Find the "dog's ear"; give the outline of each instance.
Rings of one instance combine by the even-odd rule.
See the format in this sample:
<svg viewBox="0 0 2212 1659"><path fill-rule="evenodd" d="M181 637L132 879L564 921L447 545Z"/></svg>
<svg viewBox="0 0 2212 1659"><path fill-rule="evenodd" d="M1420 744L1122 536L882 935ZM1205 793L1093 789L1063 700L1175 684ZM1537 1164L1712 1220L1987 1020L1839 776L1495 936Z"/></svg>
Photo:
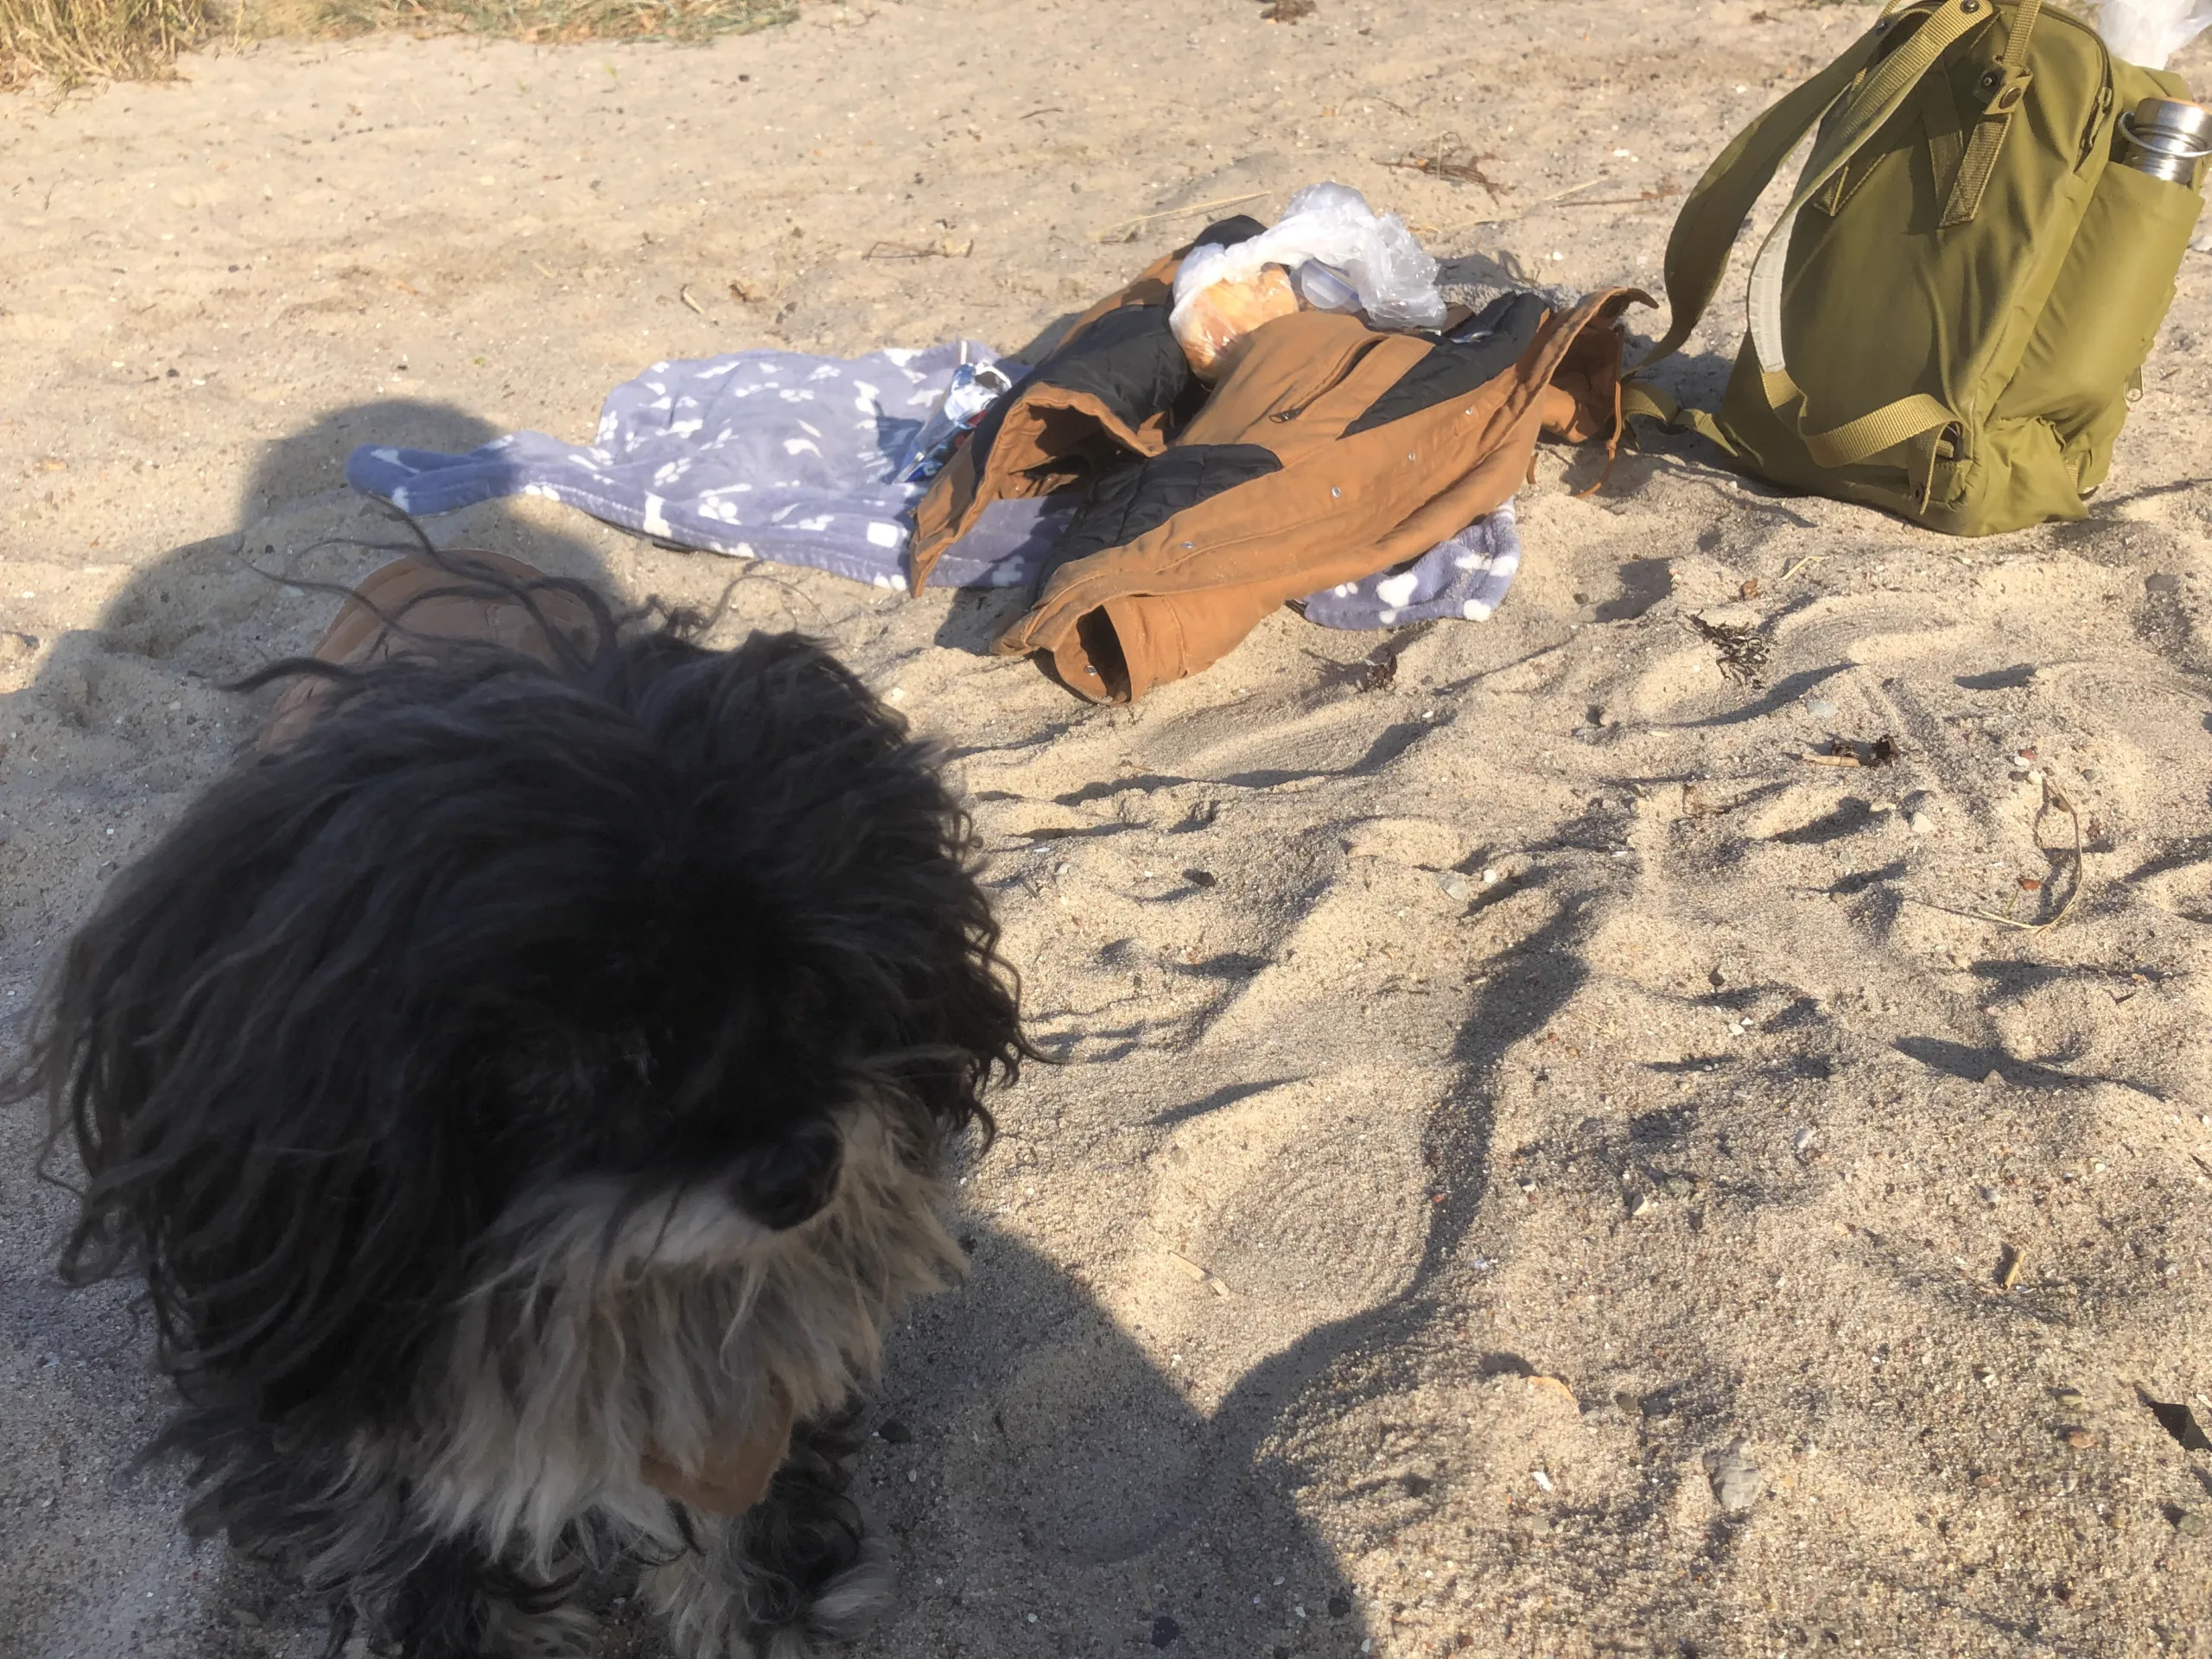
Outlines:
<svg viewBox="0 0 2212 1659"><path fill-rule="evenodd" d="M1032 1051L1021 1033L1015 977L998 955L999 928L976 874L973 828L944 781L938 754L828 653L804 637L759 635L675 684L664 684L644 706L663 748L696 781L699 801L719 800L732 809L705 855L717 884L742 880L767 894L777 912L776 948L807 967L807 995L827 1009L846 1064L893 1086L919 1109L929 1148L971 1124L991 1128L982 1095L995 1074L1009 1079ZM726 796L735 780L744 780L744 799Z"/></svg>
<svg viewBox="0 0 2212 1659"><path fill-rule="evenodd" d="M267 1406L315 1393L373 1344L397 1339L397 1365L481 1221L479 1185L467 1178L449 1103L411 1099L441 1071L436 1022L410 1006L404 962L421 885L391 874L377 854L391 839L359 820L399 807L336 753L267 759L218 784L111 892L69 947L51 998L35 1066L59 1137L73 1138L87 1180L63 1267L78 1279L128 1268L144 1273L166 1365L190 1395L229 1397L243 1386Z"/></svg>

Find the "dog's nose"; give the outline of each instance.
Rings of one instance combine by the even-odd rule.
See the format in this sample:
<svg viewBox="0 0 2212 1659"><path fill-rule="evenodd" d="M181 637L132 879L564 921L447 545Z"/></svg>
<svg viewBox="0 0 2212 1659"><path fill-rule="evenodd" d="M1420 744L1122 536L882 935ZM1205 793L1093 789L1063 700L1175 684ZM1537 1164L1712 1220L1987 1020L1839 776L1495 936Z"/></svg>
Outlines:
<svg viewBox="0 0 2212 1659"><path fill-rule="evenodd" d="M796 1226L821 1211L834 1192L842 1160L842 1141L833 1126L820 1124L807 1127L750 1154L740 1168L733 1182L736 1198L744 1209L762 1224L778 1231Z"/></svg>

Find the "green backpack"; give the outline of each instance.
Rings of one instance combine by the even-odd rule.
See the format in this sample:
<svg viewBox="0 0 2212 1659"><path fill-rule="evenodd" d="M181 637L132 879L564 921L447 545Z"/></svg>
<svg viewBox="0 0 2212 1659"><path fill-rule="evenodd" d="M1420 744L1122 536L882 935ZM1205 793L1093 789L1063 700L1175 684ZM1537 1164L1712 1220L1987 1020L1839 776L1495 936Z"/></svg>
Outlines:
<svg viewBox="0 0 2212 1659"><path fill-rule="evenodd" d="M1836 63L1764 112L1718 157L1687 200L1670 236L1664 267L1672 325L1628 385L1624 409L1703 432L1744 468L1782 484L1886 508L1938 531L1970 537L2085 515L2084 499L2101 481L2202 205L2197 190L2112 161L2118 121L2145 97L2189 98L2179 78L2115 60L2089 26L2034 1L1949 0L1899 7L1893 7ZM1681 346L1712 300L1738 232L1779 165L1816 124L1819 130L1794 196L1756 257L1749 283L1749 327L1718 416L1685 410L1640 376Z"/></svg>

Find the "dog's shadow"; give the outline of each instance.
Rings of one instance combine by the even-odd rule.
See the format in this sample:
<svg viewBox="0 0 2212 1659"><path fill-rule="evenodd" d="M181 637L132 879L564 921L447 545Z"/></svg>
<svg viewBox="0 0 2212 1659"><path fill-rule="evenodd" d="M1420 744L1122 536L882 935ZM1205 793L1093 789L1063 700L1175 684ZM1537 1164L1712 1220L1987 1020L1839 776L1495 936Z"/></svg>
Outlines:
<svg viewBox="0 0 2212 1659"><path fill-rule="evenodd" d="M856 1651L872 1659L930 1659L962 1651L1014 1656L1162 1649L1188 1656L1357 1653L1366 1633L1332 1552L1300 1516L1291 1495L1251 1460L1241 1433L1215 1424L1070 1274L1005 1233L971 1230L973 1272L964 1287L923 1305L893 1338L877 1430L861 1459L858 1495L894 1546L902 1582L897 1608Z"/></svg>

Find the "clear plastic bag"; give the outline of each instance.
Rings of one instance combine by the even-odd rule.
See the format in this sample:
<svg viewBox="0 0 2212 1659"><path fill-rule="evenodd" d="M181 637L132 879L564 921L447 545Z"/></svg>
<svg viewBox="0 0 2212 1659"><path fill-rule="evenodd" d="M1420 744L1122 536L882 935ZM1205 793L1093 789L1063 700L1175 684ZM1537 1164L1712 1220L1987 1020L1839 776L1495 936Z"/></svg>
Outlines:
<svg viewBox="0 0 2212 1659"><path fill-rule="evenodd" d="M993 365L963 364L955 369L946 394L919 429L909 453L896 470L899 482L918 484L929 482L948 463L953 453L1001 396L1012 389L1013 382L1003 369Z"/></svg>
<svg viewBox="0 0 2212 1659"><path fill-rule="evenodd" d="M2104 0L2096 7L2096 29L2114 56L2146 68L2163 71L2171 56L2212 23L2212 0Z"/></svg>
<svg viewBox="0 0 2212 1659"><path fill-rule="evenodd" d="M1281 221L1261 235L1233 246L1199 247L1185 259L1176 278L1171 325L1198 372L1210 376L1238 334L1224 331L1224 312L1233 317L1238 306L1199 299L1217 284L1263 285L1268 267L1283 267L1300 303L1312 308L1363 313L1381 328L1434 328L1443 322L1447 306L1436 285L1438 266L1396 215L1376 215L1357 190L1335 183L1318 183L1294 194ZM1269 290L1264 313L1271 316L1280 296Z"/></svg>

